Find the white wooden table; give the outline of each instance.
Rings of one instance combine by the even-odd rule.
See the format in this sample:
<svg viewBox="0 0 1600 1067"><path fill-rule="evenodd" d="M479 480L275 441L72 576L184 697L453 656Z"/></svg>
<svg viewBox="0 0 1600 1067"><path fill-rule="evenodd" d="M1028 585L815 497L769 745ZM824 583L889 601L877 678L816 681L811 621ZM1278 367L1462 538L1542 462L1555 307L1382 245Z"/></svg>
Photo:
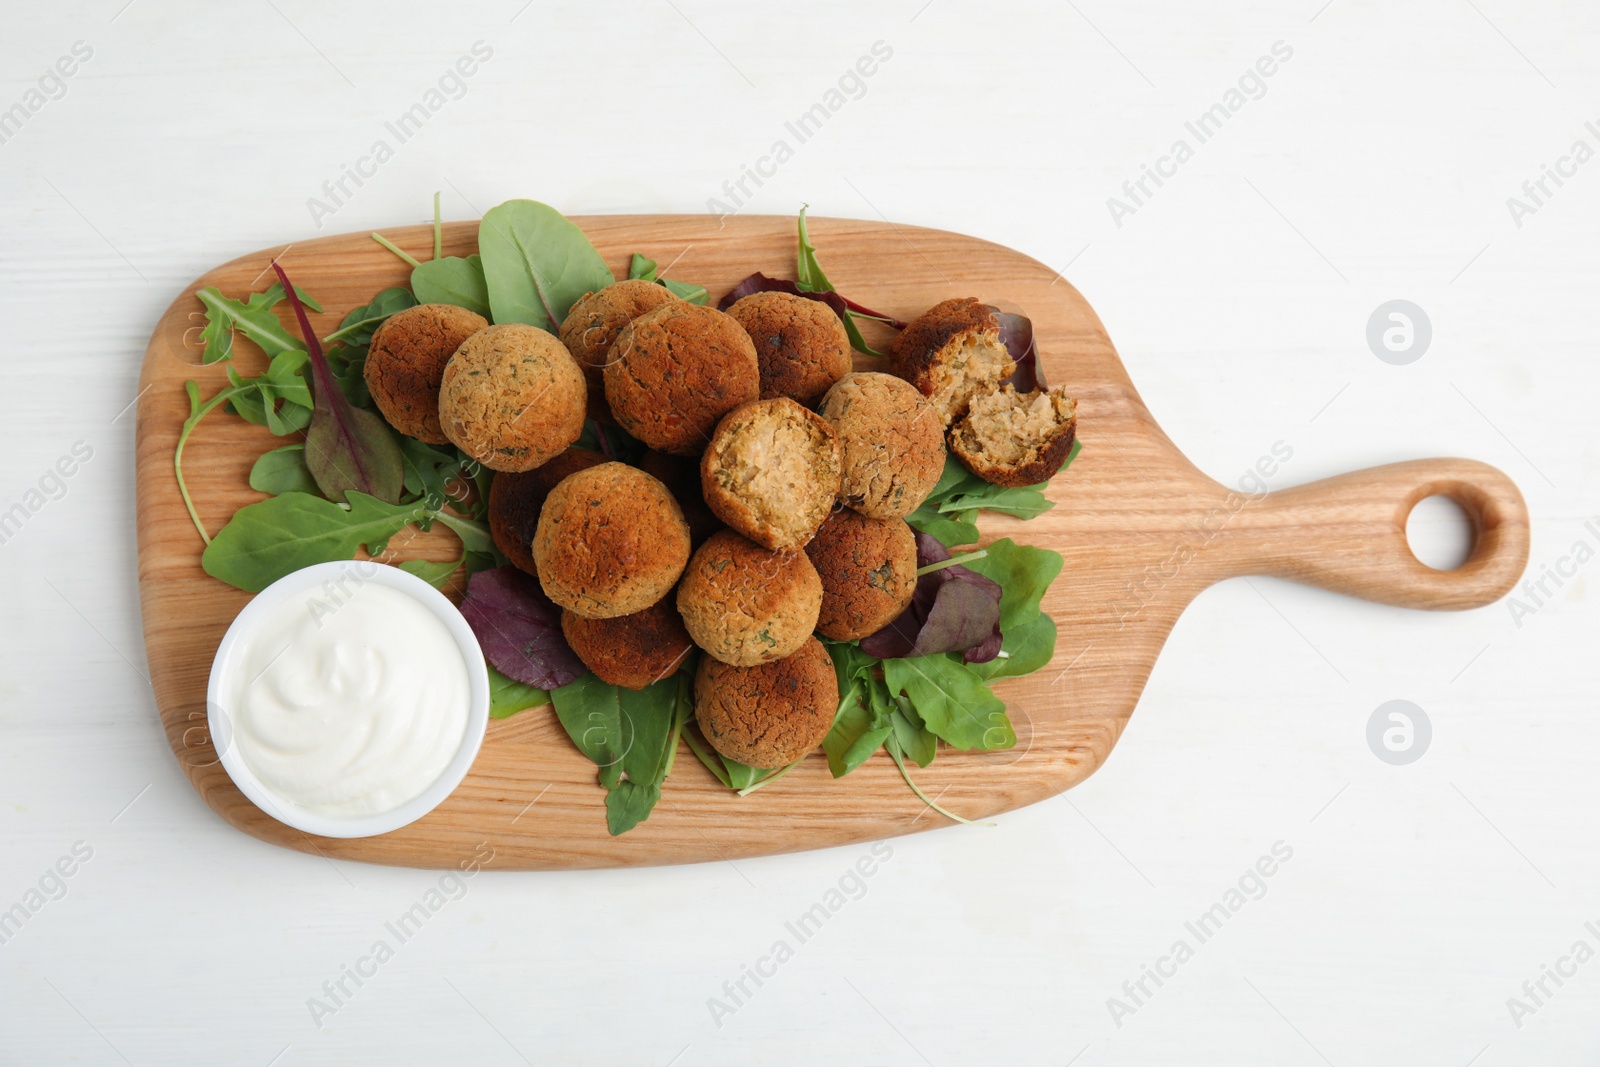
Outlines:
<svg viewBox="0 0 1600 1067"><path fill-rule="evenodd" d="M785 10L693 0L457 5L101 0L6 8L0 54L0 158L0 319L5 325L1 510L26 505L0 549L6 609L0 616L0 911L22 905L0 948L0 1063L848 1063L1589 1064L1600 1054L1600 965L1572 947L1600 950L1600 850L1595 849L1598 526L1594 295L1600 282L1600 162L1567 160L1575 140L1600 150L1600 10L1579 0L1186 4L825 0ZM863 889L778 968L764 961L791 921L840 883L865 849L666 870L479 877L456 886L425 872L336 864L267 847L224 826L189 789L162 737L144 672L134 574L131 400L145 338L176 289L217 261L285 240L420 221L436 188L455 219L512 196L535 196L570 212L739 210L875 217L961 230L1017 247L1062 270L1096 305L1153 411L1202 468L1233 481L1279 443L1292 450L1275 487L1399 458L1457 454L1495 462L1519 480L1536 518L1532 576L1565 572L1518 618L1506 604L1450 617L1383 609L1261 579L1214 588L1180 622L1113 761L1079 790L1001 820L893 842ZM1433 734L1421 760L1392 766L1368 749L1368 718L1393 698L1424 708ZM1421 359L1395 366L1368 349L1368 316L1395 298L1423 308L1433 336ZM383 963L365 962L394 919L436 888L446 902ZM1229 918L1203 940L1187 927L1220 902ZM1293 854L1259 882L1246 874L1275 847Z"/></svg>

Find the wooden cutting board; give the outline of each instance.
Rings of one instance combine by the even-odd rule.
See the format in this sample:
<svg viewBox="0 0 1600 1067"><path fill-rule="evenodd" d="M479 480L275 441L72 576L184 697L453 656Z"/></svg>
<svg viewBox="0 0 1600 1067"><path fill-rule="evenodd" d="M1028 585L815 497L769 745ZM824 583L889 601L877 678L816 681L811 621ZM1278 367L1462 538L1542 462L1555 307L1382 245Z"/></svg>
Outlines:
<svg viewBox="0 0 1600 1067"><path fill-rule="evenodd" d="M985 541L1006 536L1059 551L1066 566L1043 602L1061 632L1053 664L1030 676L998 683L1020 740L1010 752L945 752L916 778L927 794L973 819L1030 804L1076 785L1105 762L1122 731L1173 623L1195 595L1214 582L1239 575L1273 575L1408 608L1463 609L1489 604L1511 589L1527 563L1530 527L1522 495L1504 473L1476 461L1449 459L1392 464L1250 499L1204 476L1173 446L1142 403L1099 319L1080 294L1049 267L1004 247L952 233L876 222L814 219L810 228L828 273L841 292L907 320L942 298L970 295L1030 314L1048 378L1078 396L1082 455L1048 490L1058 507L1027 523L984 512L979 521ZM682 743L662 800L646 823L618 839L608 836L596 769L572 746L548 705L493 723L470 775L447 801L422 821L378 838L339 840L308 836L263 814L235 788L218 762L205 728L207 675L221 636L250 596L205 575L200 566L202 544L182 506L173 477L172 451L188 407L183 382L194 377L208 396L226 380L223 366L199 366L200 286L238 297L269 285L272 256L327 310L312 321L325 336L351 307L408 278L408 268L363 233L324 238L256 252L216 268L179 294L153 333L142 369L137 438L139 577L147 651L159 712L174 752L201 796L224 820L264 841L331 857L419 867L454 867L488 843L496 869L582 868L731 859L865 841L949 825L911 794L883 752L844 779L832 780L820 750L781 780L743 800L719 785ZM669 266L671 277L704 283L715 298L753 270L791 278L796 247L793 218L686 215L576 218L619 277L636 250ZM283 441L220 410L207 418L188 443L184 469L200 514L213 535L240 506L261 498L246 482L254 458ZM1476 544L1466 564L1450 573L1428 569L1409 552L1404 527L1412 504L1433 493L1453 497L1476 522ZM455 559L457 543L443 529L390 545L408 558ZM418 225L385 234L421 260L431 255L432 228ZM452 223L445 228L445 254L475 252L477 223ZM240 369L257 374L262 356L240 338Z"/></svg>

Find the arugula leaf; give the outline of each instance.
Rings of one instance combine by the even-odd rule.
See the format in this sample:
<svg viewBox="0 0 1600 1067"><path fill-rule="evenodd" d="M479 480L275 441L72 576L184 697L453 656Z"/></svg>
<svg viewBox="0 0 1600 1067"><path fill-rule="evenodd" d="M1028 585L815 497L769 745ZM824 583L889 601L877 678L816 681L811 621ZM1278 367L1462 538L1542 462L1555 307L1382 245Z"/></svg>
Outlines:
<svg viewBox="0 0 1600 1067"><path fill-rule="evenodd" d="M404 465L403 488L407 499L421 498L435 511L449 503L473 518L480 516L487 506L487 493L481 494L470 508L450 492L450 482L460 479L469 479L481 469L481 465L453 447L434 446L409 437L403 437L400 442ZM424 522L421 527L426 530L432 523Z"/></svg>
<svg viewBox="0 0 1600 1067"><path fill-rule="evenodd" d="M602 289L615 279L583 232L554 209L537 201L511 200L487 211L480 226L479 247L493 321L498 324L520 322L556 332L572 304L586 293Z"/></svg>
<svg viewBox="0 0 1600 1067"><path fill-rule="evenodd" d="M691 715L682 732L682 736L697 757L723 785L736 792L746 789L770 772L764 769L751 767L723 756L707 742Z"/></svg>
<svg viewBox="0 0 1600 1067"><path fill-rule="evenodd" d="M896 706L889 716L894 739L902 754L924 768L930 765L936 756L937 740L934 734L929 730L909 699L902 697L896 697Z"/></svg>
<svg viewBox="0 0 1600 1067"><path fill-rule="evenodd" d="M200 333L205 346L202 358L204 365L232 358L235 333L240 331L270 358L283 352L303 347L282 326L272 308L284 298L284 289L276 283L266 290L251 295L244 301L226 297L217 288L208 286L198 291L196 295L206 309L207 324ZM320 312L321 308L301 293L304 303Z"/></svg>
<svg viewBox="0 0 1600 1067"><path fill-rule="evenodd" d="M882 721L859 699L853 699L840 707L830 731L823 740L823 746L833 778L842 777L863 763L880 748L893 729L892 723L886 720Z"/></svg>
<svg viewBox="0 0 1600 1067"><path fill-rule="evenodd" d="M687 674L664 679L636 692L607 684L588 673L573 682L549 692L560 722L579 750L599 768L599 783L609 791L606 801L608 828L612 836L620 835L644 820L660 797L661 786L671 768L679 738L691 706Z"/></svg>
<svg viewBox="0 0 1600 1067"><path fill-rule="evenodd" d="M628 280L655 281L680 298L695 304L704 305L708 303L709 294L704 286L657 277L657 263L639 253L633 253L630 262Z"/></svg>
<svg viewBox="0 0 1600 1067"><path fill-rule="evenodd" d="M950 548L977 543L980 533L975 523L976 509L948 516L925 503L906 517L906 521L917 530L935 538Z"/></svg>
<svg viewBox="0 0 1600 1067"><path fill-rule="evenodd" d="M437 258L421 264L414 269L411 276L411 285L418 302L447 304L461 307L488 318L491 312L489 295L482 258L478 253L464 257Z"/></svg>
<svg viewBox="0 0 1600 1067"><path fill-rule="evenodd" d="M316 485L305 465L303 444L291 444L274 449L260 456L253 466L249 478L250 487L256 491L276 495L291 491L315 494L317 490Z"/></svg>
<svg viewBox="0 0 1600 1067"><path fill-rule="evenodd" d="M975 543L980 535L975 523L978 509L993 510L1022 519L1033 518L1056 506L1043 494L1047 483L1025 487L1003 487L992 484L973 474L953 455L947 455L941 478L928 497L906 520L913 527L936 538L949 547ZM1065 471L1081 451L1082 441L1077 440L1057 473Z"/></svg>
<svg viewBox="0 0 1600 1067"><path fill-rule="evenodd" d="M497 719L505 719L523 710L549 703L551 698L548 692L507 677L495 669L492 665L488 665L490 697L490 717Z"/></svg>
<svg viewBox="0 0 1600 1067"><path fill-rule="evenodd" d="M884 660L882 664L887 685L892 694L905 693L930 731L956 748L992 750L1008 748L1015 744L1016 737L1004 710L1004 705L969 666L949 653L922 657Z"/></svg>
<svg viewBox="0 0 1600 1067"><path fill-rule="evenodd" d="M306 465L325 496L336 502L344 500L348 491L360 491L391 503L398 503L403 485L403 456L390 428L378 414L354 407L335 381L320 344L298 297L292 290L288 294L309 353L316 386L310 424L306 433ZM291 285L282 267L274 260L272 266L287 291Z"/></svg>

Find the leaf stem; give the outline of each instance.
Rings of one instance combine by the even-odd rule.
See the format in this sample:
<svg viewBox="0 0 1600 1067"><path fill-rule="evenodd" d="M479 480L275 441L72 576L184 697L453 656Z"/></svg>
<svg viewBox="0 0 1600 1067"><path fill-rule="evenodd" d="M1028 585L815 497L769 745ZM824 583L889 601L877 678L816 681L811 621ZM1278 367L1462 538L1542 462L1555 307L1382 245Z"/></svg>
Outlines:
<svg viewBox="0 0 1600 1067"><path fill-rule="evenodd" d="M433 260L439 260L442 256L441 193L436 191L433 198Z"/></svg>
<svg viewBox="0 0 1600 1067"><path fill-rule="evenodd" d="M979 822L967 819L953 813L942 807L924 794L908 773L902 758L893 747L886 746L887 751L899 770L903 778L916 796L934 810L956 822L969 825L993 827L997 824L990 822Z"/></svg>
<svg viewBox="0 0 1600 1067"><path fill-rule="evenodd" d="M422 263L394 244L382 235L375 232L370 235L372 239L404 261L413 268L419 267Z"/></svg>
<svg viewBox="0 0 1600 1067"><path fill-rule="evenodd" d="M803 761L804 757L754 782L749 786L737 792L740 797L745 797L768 784L780 778L796 767Z"/></svg>
<svg viewBox="0 0 1600 1067"><path fill-rule="evenodd" d="M921 567L915 572L918 577L944 569L986 557L988 553L986 548L957 555L944 560Z"/></svg>
<svg viewBox="0 0 1600 1067"><path fill-rule="evenodd" d="M211 538L201 520L187 488L182 466L182 457L187 440L195 427L210 411L235 396L248 391L251 386L229 386L221 390L209 400L195 407L184 423L174 451L174 470L181 497L188 513L203 541L208 547L211 543Z"/></svg>

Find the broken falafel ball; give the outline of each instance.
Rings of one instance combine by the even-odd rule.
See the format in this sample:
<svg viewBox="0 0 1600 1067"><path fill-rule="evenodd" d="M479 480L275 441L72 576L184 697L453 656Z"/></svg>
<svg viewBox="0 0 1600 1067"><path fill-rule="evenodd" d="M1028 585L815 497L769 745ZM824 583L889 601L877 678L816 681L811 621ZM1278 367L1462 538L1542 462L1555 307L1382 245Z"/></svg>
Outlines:
<svg viewBox="0 0 1600 1067"><path fill-rule="evenodd" d="M951 448L971 472L994 484L1010 487L1034 485L1048 481L1063 465L1074 443L1076 423L1076 402L1062 387L1019 393L1009 385L997 391L973 398L967 413L956 425L950 435Z"/></svg>
<svg viewBox="0 0 1600 1067"><path fill-rule="evenodd" d="M515 472L533 470L571 446L582 432L586 408L586 388L582 372L569 352L551 333L533 326L515 323L489 326L471 335L458 348L443 371L439 401L439 417L445 436L468 456L493 470Z"/></svg>
<svg viewBox="0 0 1600 1067"><path fill-rule="evenodd" d="M902 519L873 519L842 507L825 522L805 549L822 582L823 593L816 630L826 638L851 642L878 632L898 617L910 604L917 585L918 554L914 530Z"/></svg>
<svg viewBox="0 0 1600 1067"><path fill-rule="evenodd" d="M671 597L664 597L653 605L638 612L604 619L589 619L564 609L561 618L562 631L567 643L589 669L605 683L637 691L674 673L694 648Z"/></svg>
<svg viewBox="0 0 1600 1067"><path fill-rule="evenodd" d="M415 305L389 316L373 333L362 373L373 401L387 422L399 432L428 444L450 443L440 423L439 408L440 387L445 368L455 351L468 337L489 325L485 318L467 309L441 303Z"/></svg>
<svg viewBox="0 0 1600 1067"><path fill-rule="evenodd" d="M742 327L724 312L676 299L633 320L618 334L603 372L607 400L618 426L653 449L697 457L705 448L720 418L738 405L758 398L760 379L755 347Z"/></svg>
<svg viewBox="0 0 1600 1067"><path fill-rule="evenodd" d="M612 618L645 610L667 594L683 572L690 553L689 532L678 505L664 485L644 472L619 462L607 462L576 472L559 483L550 493L541 510L532 543L532 553L542 588L554 603L585 618Z"/></svg>
<svg viewBox="0 0 1600 1067"><path fill-rule="evenodd" d="M822 584L814 567L804 552L779 553L767 550L729 529L713 534L691 557L677 592L677 606L692 640L712 657L734 666L750 666L783 658L798 649L814 632L822 597Z"/></svg>
<svg viewBox="0 0 1600 1067"><path fill-rule="evenodd" d="M529 574L537 574L531 547L541 509L550 492L565 478L579 471L608 461L601 453L573 446L532 471L497 473L491 482L488 501L487 519L493 543L512 564Z"/></svg>
<svg viewBox="0 0 1600 1067"><path fill-rule="evenodd" d="M1015 371L1015 363L1001 338L997 309L969 297L944 300L913 320L892 342L888 352L894 373L913 384L931 403L946 429L965 413L972 396L993 391Z"/></svg>
<svg viewBox="0 0 1600 1067"><path fill-rule="evenodd" d="M852 352L848 336L838 314L822 302L779 291L755 292L736 301L726 312L746 330L756 348L760 371L760 397L764 399L785 396L809 407L852 368Z"/></svg>
<svg viewBox="0 0 1600 1067"><path fill-rule="evenodd" d="M696 721L709 744L725 757L755 768L778 768L794 763L816 748L831 729L839 698L837 678L830 656L817 639L809 636L796 651L781 659L753 666L732 666L703 656L696 674L694 690Z"/></svg>
<svg viewBox="0 0 1600 1067"><path fill-rule="evenodd" d="M841 502L864 515L879 519L901 518L916 510L934 489L942 474L946 455L944 428L929 402L911 384L892 375L874 372L858 372L846 376L828 391L819 410L822 417L832 424L841 446Z"/></svg>
<svg viewBox="0 0 1600 1067"><path fill-rule="evenodd" d="M785 551L802 547L832 511L840 486L840 448L829 422L786 396L745 403L722 418L701 461L701 482L705 502L725 524L766 549Z"/></svg>
<svg viewBox="0 0 1600 1067"><path fill-rule="evenodd" d="M560 326L559 337L583 370L588 388L591 417L610 416L608 411L594 411L595 406L604 404L603 370L616 337L627 324L642 314L678 299L664 286L639 279L627 279L585 294L572 305Z"/></svg>

